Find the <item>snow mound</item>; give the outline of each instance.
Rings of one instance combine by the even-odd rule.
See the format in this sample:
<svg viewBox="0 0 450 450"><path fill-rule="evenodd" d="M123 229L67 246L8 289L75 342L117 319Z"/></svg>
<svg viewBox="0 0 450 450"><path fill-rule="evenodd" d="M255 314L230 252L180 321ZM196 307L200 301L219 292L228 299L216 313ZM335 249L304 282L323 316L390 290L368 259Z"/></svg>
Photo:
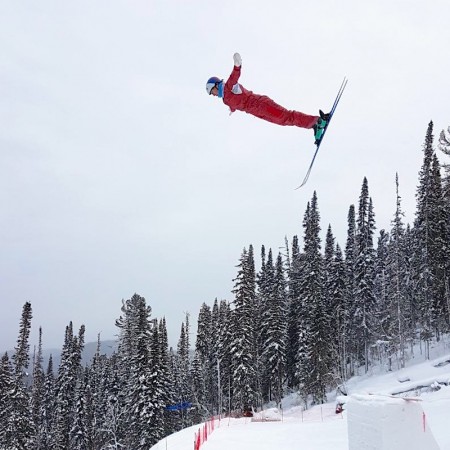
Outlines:
<svg viewBox="0 0 450 450"><path fill-rule="evenodd" d="M385 396L369 395L360 395L354 394L347 403L347 420L349 444L349 450L396 450L400 449L417 450L437 450L441 448L437 443L427 422L426 415L421 406L421 402L402 399Z"/></svg>

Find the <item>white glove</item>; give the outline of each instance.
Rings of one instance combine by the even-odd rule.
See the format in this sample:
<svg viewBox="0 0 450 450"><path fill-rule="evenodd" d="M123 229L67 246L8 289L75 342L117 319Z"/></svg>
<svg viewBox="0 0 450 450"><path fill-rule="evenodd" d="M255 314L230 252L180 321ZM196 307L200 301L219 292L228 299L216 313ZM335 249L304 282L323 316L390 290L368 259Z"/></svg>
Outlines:
<svg viewBox="0 0 450 450"><path fill-rule="evenodd" d="M233 56L234 61L234 65L238 67L240 67L242 63L242 59L239 53L235 53Z"/></svg>

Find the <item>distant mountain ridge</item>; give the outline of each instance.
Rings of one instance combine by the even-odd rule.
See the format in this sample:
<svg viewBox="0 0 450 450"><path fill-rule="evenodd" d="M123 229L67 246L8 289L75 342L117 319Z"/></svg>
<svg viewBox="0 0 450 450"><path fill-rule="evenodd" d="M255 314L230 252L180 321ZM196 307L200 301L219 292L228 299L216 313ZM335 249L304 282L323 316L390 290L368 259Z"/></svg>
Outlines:
<svg viewBox="0 0 450 450"><path fill-rule="evenodd" d="M52 357L54 371L56 372L59 366L61 357L61 353L62 349L52 348L47 349L43 349L43 364L44 372L47 368L48 362L51 354ZM85 365L90 364L97 350L97 342L90 342L85 344L82 356L82 364ZM109 356L117 349L117 341L113 340L106 340L100 342L100 354L103 354ZM30 363L29 370L32 370L32 365L33 355L31 352L30 357ZM14 350L7 351L10 359L14 353ZM2 356L5 352L4 351L0 353Z"/></svg>

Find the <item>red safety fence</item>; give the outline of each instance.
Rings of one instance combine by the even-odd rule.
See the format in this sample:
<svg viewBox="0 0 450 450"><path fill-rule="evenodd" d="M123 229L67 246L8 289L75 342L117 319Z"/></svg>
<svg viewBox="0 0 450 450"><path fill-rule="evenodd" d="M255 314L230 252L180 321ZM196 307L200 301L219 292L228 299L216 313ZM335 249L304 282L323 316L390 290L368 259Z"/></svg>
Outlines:
<svg viewBox="0 0 450 450"><path fill-rule="evenodd" d="M213 416L199 428L198 432L195 433L194 438L194 450L199 450L202 444L207 441L208 437L212 432L215 428L215 424L216 420L220 421L220 417L217 418Z"/></svg>

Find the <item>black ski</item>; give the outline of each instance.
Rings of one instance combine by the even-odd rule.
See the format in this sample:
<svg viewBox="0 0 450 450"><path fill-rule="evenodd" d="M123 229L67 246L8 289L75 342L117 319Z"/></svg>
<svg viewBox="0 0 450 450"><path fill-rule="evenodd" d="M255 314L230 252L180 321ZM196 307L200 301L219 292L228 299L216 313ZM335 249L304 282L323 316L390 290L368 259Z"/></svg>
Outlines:
<svg viewBox="0 0 450 450"><path fill-rule="evenodd" d="M329 119L326 124L324 130L320 139L316 144L316 149L314 154L312 160L305 177L301 185L294 189L298 189L305 185L310 175L315 159L324 137L327 129L329 125L342 95L347 84L347 78L345 77L340 87L337 95L331 110Z"/></svg>

